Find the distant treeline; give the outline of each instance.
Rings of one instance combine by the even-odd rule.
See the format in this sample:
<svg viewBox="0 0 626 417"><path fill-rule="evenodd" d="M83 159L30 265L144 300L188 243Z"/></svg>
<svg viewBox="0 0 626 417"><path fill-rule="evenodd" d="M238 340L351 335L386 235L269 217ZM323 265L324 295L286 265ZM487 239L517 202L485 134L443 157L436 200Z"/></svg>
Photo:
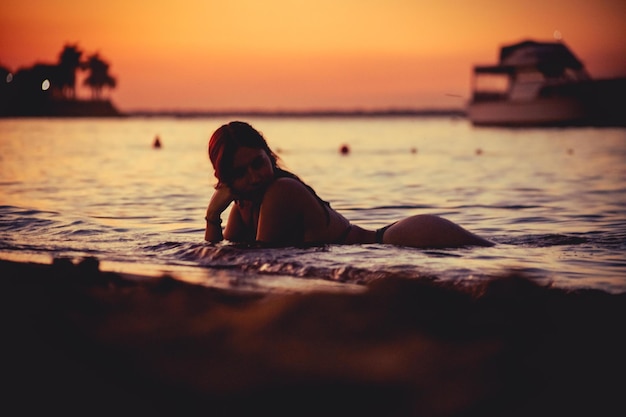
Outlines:
<svg viewBox="0 0 626 417"><path fill-rule="evenodd" d="M392 108L388 109L374 109L370 110L348 109L304 110L208 110L204 111L174 110L138 110L127 112L126 115L132 117L171 117L192 118L215 117L310 117L322 117L326 118L335 117L441 117L462 118L466 117L466 112L461 109L430 109L408 108Z"/></svg>
<svg viewBox="0 0 626 417"><path fill-rule="evenodd" d="M103 92L106 88L111 89L116 88L116 79L109 74L109 63L104 61L97 52L83 59L83 53L76 45L68 45L61 50L57 64L37 63L30 67L19 69L14 73L7 68L0 66L0 116L10 117L15 116L113 116L119 114L109 100L103 99ZM76 96L76 76L78 71L87 71L87 76L84 80L83 84L91 89L91 100L78 100Z"/></svg>

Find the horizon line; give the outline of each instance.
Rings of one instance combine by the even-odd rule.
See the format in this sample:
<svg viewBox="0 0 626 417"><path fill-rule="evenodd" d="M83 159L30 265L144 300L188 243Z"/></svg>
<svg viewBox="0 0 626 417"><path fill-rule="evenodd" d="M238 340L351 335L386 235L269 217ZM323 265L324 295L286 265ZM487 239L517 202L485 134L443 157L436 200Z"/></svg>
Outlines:
<svg viewBox="0 0 626 417"><path fill-rule="evenodd" d="M130 116L172 116L187 117L230 116L239 115L244 116L267 117L307 117L368 116L449 116L466 117L466 111L461 108L391 108L369 109L329 109L288 110L236 109L210 110L184 110L180 109L174 110L160 110L140 109L124 111L120 111L123 115Z"/></svg>

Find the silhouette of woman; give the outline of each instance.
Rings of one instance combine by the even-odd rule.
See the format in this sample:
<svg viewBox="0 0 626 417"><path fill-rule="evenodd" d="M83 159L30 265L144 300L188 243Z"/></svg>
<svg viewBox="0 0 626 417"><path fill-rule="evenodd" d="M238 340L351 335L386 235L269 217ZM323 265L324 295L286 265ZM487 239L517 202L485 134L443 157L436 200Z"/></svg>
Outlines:
<svg viewBox="0 0 626 417"><path fill-rule="evenodd" d="M353 244L378 243L425 248L457 247L470 245L489 246L493 244L446 219L432 215L414 215L377 230L367 230L351 223L317 195L315 191L292 173L280 168L276 154L271 150L262 135L246 122L234 121L219 127L210 138L208 151L218 183L207 207L205 237L207 241L216 242L225 239L235 242L254 242L279 246L311 244ZM221 225L221 214L234 202L224 232Z"/></svg>

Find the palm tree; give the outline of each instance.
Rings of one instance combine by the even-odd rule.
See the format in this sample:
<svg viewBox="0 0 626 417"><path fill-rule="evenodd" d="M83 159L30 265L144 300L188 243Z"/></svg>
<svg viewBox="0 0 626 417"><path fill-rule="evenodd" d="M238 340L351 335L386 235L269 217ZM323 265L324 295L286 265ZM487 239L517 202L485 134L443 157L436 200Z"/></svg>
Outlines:
<svg viewBox="0 0 626 417"><path fill-rule="evenodd" d="M66 44L64 48L59 55L58 70L58 87L65 98L74 99L76 95L75 85L76 81L76 71L81 65L80 60L83 52L79 50L78 45L72 45Z"/></svg>
<svg viewBox="0 0 626 417"><path fill-rule="evenodd" d="M101 98L103 87L115 88L116 84L116 79L108 74L109 64L101 59L98 53L92 54L94 55L89 56L87 62L83 65L88 69L89 73L88 77L84 80L84 84L90 87L92 91L92 99L97 100Z"/></svg>

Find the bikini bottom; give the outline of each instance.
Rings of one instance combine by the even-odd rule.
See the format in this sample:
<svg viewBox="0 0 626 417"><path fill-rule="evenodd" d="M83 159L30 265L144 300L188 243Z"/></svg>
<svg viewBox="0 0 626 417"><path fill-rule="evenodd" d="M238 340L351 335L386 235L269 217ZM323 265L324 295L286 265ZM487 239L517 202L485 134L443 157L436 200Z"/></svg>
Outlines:
<svg viewBox="0 0 626 417"><path fill-rule="evenodd" d="M382 244L384 235L387 229L398 222L395 222L390 224L375 231L375 242ZM352 224L349 224L339 237L336 239L335 244L344 244L352 229Z"/></svg>
<svg viewBox="0 0 626 417"><path fill-rule="evenodd" d="M376 230L375 235L375 242L378 243L382 244L383 242L384 232L385 234L386 230L398 222L395 222Z"/></svg>

